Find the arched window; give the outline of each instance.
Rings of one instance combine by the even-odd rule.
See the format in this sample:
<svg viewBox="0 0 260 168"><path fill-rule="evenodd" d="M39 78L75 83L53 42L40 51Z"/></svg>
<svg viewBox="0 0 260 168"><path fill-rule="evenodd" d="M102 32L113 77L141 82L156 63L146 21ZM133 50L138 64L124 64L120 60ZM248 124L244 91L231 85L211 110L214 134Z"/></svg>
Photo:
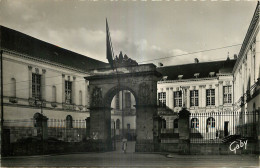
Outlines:
<svg viewBox="0 0 260 168"><path fill-rule="evenodd" d="M166 120L164 119L162 119L162 129L166 129Z"/></svg>
<svg viewBox="0 0 260 168"><path fill-rule="evenodd" d="M191 128L199 128L199 120L196 118L192 118L191 121Z"/></svg>
<svg viewBox="0 0 260 168"><path fill-rule="evenodd" d="M66 118L66 128L72 128L73 127L72 124L72 116L68 115Z"/></svg>
<svg viewBox="0 0 260 168"><path fill-rule="evenodd" d="M11 80L11 86L10 90L11 88L10 93L11 93L10 97L16 97L16 80L17 79L13 78Z"/></svg>
<svg viewBox="0 0 260 168"><path fill-rule="evenodd" d="M116 129L120 129L120 120L118 118L116 121Z"/></svg>
<svg viewBox="0 0 260 168"><path fill-rule="evenodd" d="M178 119L175 119L174 122L174 128L178 128Z"/></svg>
<svg viewBox="0 0 260 168"><path fill-rule="evenodd" d="M79 105L82 105L82 91L80 89L79 94Z"/></svg>
<svg viewBox="0 0 260 168"><path fill-rule="evenodd" d="M213 117L209 117L207 120L207 128L215 128L215 119Z"/></svg>
<svg viewBox="0 0 260 168"><path fill-rule="evenodd" d="M52 86L52 102L56 102L56 86Z"/></svg>

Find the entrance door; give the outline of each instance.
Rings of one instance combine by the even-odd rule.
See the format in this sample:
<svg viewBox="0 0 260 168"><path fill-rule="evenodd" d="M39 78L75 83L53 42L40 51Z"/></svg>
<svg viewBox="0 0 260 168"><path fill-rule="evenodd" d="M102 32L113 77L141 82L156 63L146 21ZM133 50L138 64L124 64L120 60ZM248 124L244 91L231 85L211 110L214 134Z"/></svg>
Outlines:
<svg viewBox="0 0 260 168"><path fill-rule="evenodd" d="M228 131L228 127L229 123L230 122L226 121L224 123L224 136L228 136L229 135Z"/></svg>

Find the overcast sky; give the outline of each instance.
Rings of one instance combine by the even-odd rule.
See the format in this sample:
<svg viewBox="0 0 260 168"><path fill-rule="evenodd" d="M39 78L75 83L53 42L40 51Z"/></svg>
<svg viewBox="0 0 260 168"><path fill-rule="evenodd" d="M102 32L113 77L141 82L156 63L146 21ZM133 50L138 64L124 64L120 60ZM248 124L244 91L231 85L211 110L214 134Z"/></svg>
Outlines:
<svg viewBox="0 0 260 168"><path fill-rule="evenodd" d="M199 51L223 47L242 43L256 7L257 1L245 2L239 2L235 1L229 2L187 2L183 1L179 2L171 1L156 2L126 1L94 1L74 0L46 0L0 0L0 24L24 33L47 42L102 61L107 62L106 57L106 33L105 20L107 16L108 21L115 55L118 55L120 51L140 63L156 63L161 62L165 65L172 65L190 63L194 62L194 58L198 58L200 62L220 60L226 59L228 51L231 58L239 52L241 45L238 46L193 54L174 57L173 56ZM153 60L166 57L172 57L167 59Z"/></svg>

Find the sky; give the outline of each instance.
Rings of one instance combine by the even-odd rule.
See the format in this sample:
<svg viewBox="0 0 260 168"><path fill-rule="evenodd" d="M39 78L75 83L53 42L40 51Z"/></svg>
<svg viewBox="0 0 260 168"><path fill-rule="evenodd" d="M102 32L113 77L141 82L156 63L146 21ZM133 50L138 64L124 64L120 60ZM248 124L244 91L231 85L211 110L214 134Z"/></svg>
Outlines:
<svg viewBox="0 0 260 168"><path fill-rule="evenodd" d="M0 25L16 30L36 38L89 57L106 62L108 62L106 58L106 26L105 21L107 17L111 36L114 53L116 56L121 51L132 59L136 60L139 64L152 63L156 65L160 62L166 66L193 63L196 57L201 62L224 60L229 56L232 60L234 54L238 54L255 10L258 1L159 1L110 1L100 0L96 1L74 0L0 0ZM203 50L217 49L210 51Z"/></svg>

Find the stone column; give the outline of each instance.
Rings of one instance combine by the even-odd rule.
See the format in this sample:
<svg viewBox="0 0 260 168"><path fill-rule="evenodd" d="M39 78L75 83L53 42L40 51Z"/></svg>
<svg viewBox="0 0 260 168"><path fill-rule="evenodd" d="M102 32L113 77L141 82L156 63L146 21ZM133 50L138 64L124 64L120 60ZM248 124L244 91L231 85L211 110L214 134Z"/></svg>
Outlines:
<svg viewBox="0 0 260 168"><path fill-rule="evenodd" d="M62 74L62 103L65 103L65 74Z"/></svg>
<svg viewBox="0 0 260 168"><path fill-rule="evenodd" d="M190 137L189 124L189 120L190 112L188 111L184 108L179 113L178 127L179 133L179 145L178 143L179 154L189 154L190 152Z"/></svg>
<svg viewBox="0 0 260 168"><path fill-rule="evenodd" d="M28 66L28 75L29 85L28 89L29 87L29 98L32 98L32 66Z"/></svg>
<svg viewBox="0 0 260 168"><path fill-rule="evenodd" d="M169 90L169 108L173 110L173 89L172 86Z"/></svg>
<svg viewBox="0 0 260 168"><path fill-rule="evenodd" d="M136 144L135 151L138 152L152 152L154 151L154 147L153 136L154 138L153 132L154 125L153 127L153 119L157 111L157 109L153 106L137 105L136 108L136 133L137 137L136 140Z"/></svg>
<svg viewBox="0 0 260 168"><path fill-rule="evenodd" d="M75 106L76 102L76 78L77 77L73 76L72 87L72 104L74 104Z"/></svg>
<svg viewBox="0 0 260 168"><path fill-rule="evenodd" d="M169 88L166 88L166 107L169 107Z"/></svg>
<svg viewBox="0 0 260 168"><path fill-rule="evenodd" d="M94 108L90 108L90 132L90 136L94 141L94 148L98 148L99 150L104 151L112 150L111 130L111 110L110 108L100 107L92 107Z"/></svg>
<svg viewBox="0 0 260 168"><path fill-rule="evenodd" d="M46 70L44 69L42 69L41 84L41 90L42 100L46 100L46 88L45 90L46 86L45 87L46 84L45 79L46 81L45 76L46 76L45 73L46 75Z"/></svg>

